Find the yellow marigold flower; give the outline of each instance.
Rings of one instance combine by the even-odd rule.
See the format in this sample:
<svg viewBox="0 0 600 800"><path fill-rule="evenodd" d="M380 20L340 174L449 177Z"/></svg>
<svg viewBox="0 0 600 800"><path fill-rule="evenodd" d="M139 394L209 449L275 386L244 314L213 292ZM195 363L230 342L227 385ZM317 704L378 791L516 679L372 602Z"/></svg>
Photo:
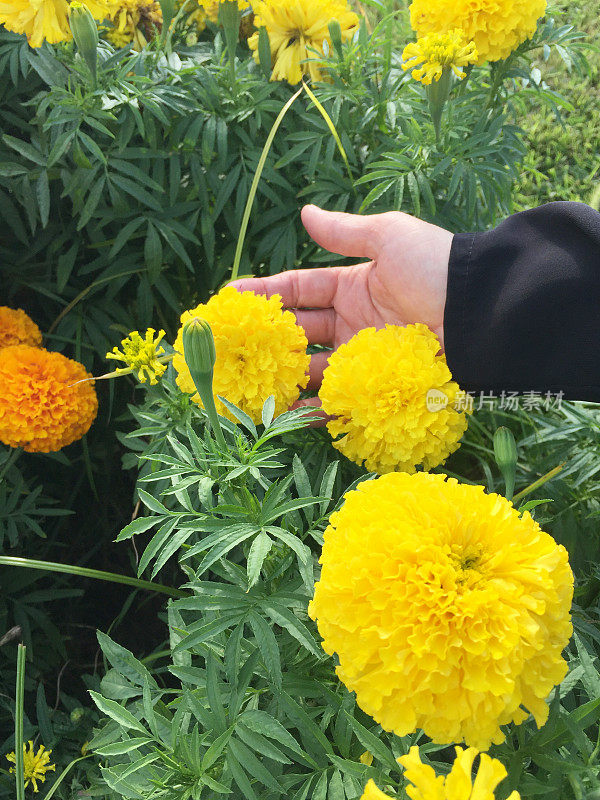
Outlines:
<svg viewBox="0 0 600 800"><path fill-rule="evenodd" d="M303 330L296 323L294 313L283 310L279 294L268 298L249 292L239 292L233 287L226 287L204 304L185 312L181 317L182 325L196 316L209 323L214 337L216 353L216 363L214 368L213 389L219 414L234 419L217 397L219 395L238 406L256 422L260 422L263 403L272 394L275 398L275 413L279 414L286 410L299 396L299 387L304 388L308 381L307 371L310 359L306 352L307 340ZM172 362L178 373L176 381L182 391L194 394L193 401L201 403L183 355L182 332L181 327L174 346L176 354Z"/></svg>
<svg viewBox="0 0 600 800"><path fill-rule="evenodd" d="M420 728L436 743L464 742L483 751L504 739L500 725L522 722L531 713L539 727L547 721L548 709L545 699L568 671L561 654L573 631L569 615L574 585L567 554L525 511L522 517L504 497L486 493L481 486L463 485L445 475L393 473L363 483L347 494L341 510L331 515L321 556L322 572L308 614L317 621L325 652L339 654L338 678L356 695L358 705L387 730L403 736Z"/></svg>
<svg viewBox="0 0 600 800"><path fill-rule="evenodd" d="M491 2L487 0L413 0L410 9L411 25L419 37L434 33L446 33L460 27L467 41L474 41L478 56L478 64L488 61L494 61L506 58L519 44L532 37L535 32L538 20L544 15L547 5L546 0L498 0Z"/></svg>
<svg viewBox="0 0 600 800"><path fill-rule="evenodd" d="M460 80L467 74L459 68L477 61L477 52L473 42L466 42L463 33L459 28L445 33L436 33L427 35L406 46L402 55L403 62L402 67L405 71L423 65L418 69L414 69L412 77L416 80L428 85L440 79L445 69L451 69Z"/></svg>
<svg viewBox="0 0 600 800"><path fill-rule="evenodd" d="M107 16L107 20L111 23L111 27L106 30L104 35L116 48L121 48L131 44L134 50L142 50L151 39L162 30L162 13L159 3L154 0L118 0L118 2L111 2Z"/></svg>
<svg viewBox="0 0 600 800"><path fill-rule="evenodd" d="M219 0L198 0L199 5L203 8L206 18L216 25L219 21ZM250 7L250 3L245 0L238 0L238 7L240 10L244 10Z"/></svg>
<svg viewBox="0 0 600 800"><path fill-rule="evenodd" d="M123 361L128 367L118 368L114 371L120 374L127 374L132 370L137 373L138 380L143 383L148 380L151 385L155 385L166 369L166 365L159 360L159 356L165 354L165 350L159 344L165 335L165 330L160 330L156 336L154 328L148 328L143 339L137 330L132 332L121 343L122 351L115 346L112 351L106 354L107 359Z"/></svg>
<svg viewBox="0 0 600 800"><path fill-rule="evenodd" d="M273 69L271 80L286 80L293 85L299 83L303 74L309 74L314 82L322 79L321 73L315 61L315 51L322 53L325 40L331 46L328 24L336 19L341 27L342 41L351 39L358 27L359 18L349 7L345 0L258 0L253 5L255 16L254 24L257 28L266 27L269 37L272 57ZM254 58L258 64L258 31L248 39L248 45L254 52Z"/></svg>
<svg viewBox="0 0 600 800"><path fill-rule="evenodd" d="M24 344L39 347L42 341L42 335L40 329L26 313L21 309L14 309L4 306L0 306L0 349L11 345Z"/></svg>
<svg viewBox="0 0 600 800"><path fill-rule="evenodd" d="M81 438L89 429L97 413L98 401L89 374L81 364L58 353L26 345L14 345L0 349L0 441L12 447L22 447L29 452L54 452Z"/></svg>
<svg viewBox="0 0 600 800"><path fill-rule="evenodd" d="M324 412L337 417L326 425L332 437L343 436L334 442L334 446L350 459L360 464L363 460L368 470L381 473L397 470L411 472L421 463L427 470L439 465L456 449L467 426L466 416L458 407L459 387L453 380L444 355L438 355L440 346L437 338L425 325L417 324L404 327L388 325L384 329L364 328L330 357L319 393ZM446 402L445 407L427 408L433 392Z"/></svg>
<svg viewBox="0 0 600 800"><path fill-rule="evenodd" d="M50 764L50 756L53 750L46 750L43 744L39 746L37 753L35 753L32 740L28 741L28 747L23 743L24 766L25 788L32 784L34 792L38 792L37 780L44 784L46 777L46 772L55 770L55 764ZM16 755L14 751L6 755L8 762L16 763ZM9 773L15 773L15 767L9 769Z"/></svg>
<svg viewBox="0 0 600 800"><path fill-rule="evenodd" d="M72 36L68 21L69 0L0 0L0 22L10 31L26 34L29 44L33 47L40 47L44 40L53 43L70 40ZM104 0L86 0L86 4L95 20L101 20L106 16L108 9L108 2Z"/></svg>
<svg viewBox="0 0 600 800"><path fill-rule="evenodd" d="M450 772L447 776L437 776L431 766L422 764L418 747L412 746L408 754L397 759L405 768L405 776L413 785L405 787L407 795L414 800L495 800L494 792L499 783L506 777L507 771L502 763L486 754L481 754L474 781L472 775L473 763L478 751L474 748L464 749L460 747L455 747L456 757ZM388 796L378 789L372 779L367 784L360 800L389 800ZM514 790L506 800L520 800L520 794Z"/></svg>

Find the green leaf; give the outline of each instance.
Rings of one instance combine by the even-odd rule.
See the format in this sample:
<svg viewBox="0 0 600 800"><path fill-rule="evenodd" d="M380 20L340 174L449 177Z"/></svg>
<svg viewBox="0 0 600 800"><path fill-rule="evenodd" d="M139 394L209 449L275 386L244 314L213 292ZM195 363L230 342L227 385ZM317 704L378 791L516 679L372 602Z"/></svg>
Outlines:
<svg viewBox="0 0 600 800"><path fill-rule="evenodd" d="M136 717L135 719L132 713L118 703L103 697L99 694L90 690L89 694L96 705L101 712L112 719L124 728L136 730L150 737L149 733Z"/></svg>
<svg viewBox="0 0 600 800"><path fill-rule="evenodd" d="M116 542L120 542L130 538L138 534L146 531L158 524L166 517L162 516L153 516L145 517L139 517L126 525L120 532L115 540Z"/></svg>
<svg viewBox="0 0 600 800"><path fill-rule="evenodd" d="M41 153L28 143L7 134L4 134L2 138L5 143L12 149L19 153L27 159L42 167L46 167L46 158Z"/></svg>
<svg viewBox="0 0 600 800"><path fill-rule="evenodd" d="M272 629L262 616L256 612L252 612L249 616L248 619L253 631L264 662L268 672L277 690L281 690L282 680L282 676L280 656L278 644Z"/></svg>
<svg viewBox="0 0 600 800"><path fill-rule="evenodd" d="M307 627L286 607L273 601L267 600L262 606L264 611L275 623L280 625L304 647L319 659L324 659L324 653L318 646Z"/></svg>
<svg viewBox="0 0 600 800"><path fill-rule="evenodd" d="M149 221L144 247L144 258L148 271L149 280L151 284L155 282L159 275L162 268L163 256L163 251L160 237L155 227Z"/></svg>
<svg viewBox="0 0 600 800"><path fill-rule="evenodd" d="M272 547L273 543L272 539L262 530L252 543L247 558L247 566L248 588L254 586L259 579L261 570L265 559Z"/></svg>
<svg viewBox="0 0 600 800"><path fill-rule="evenodd" d="M138 487L138 494L143 503L152 511L157 514L164 515L168 515L169 513L168 509L154 497L144 490Z"/></svg>

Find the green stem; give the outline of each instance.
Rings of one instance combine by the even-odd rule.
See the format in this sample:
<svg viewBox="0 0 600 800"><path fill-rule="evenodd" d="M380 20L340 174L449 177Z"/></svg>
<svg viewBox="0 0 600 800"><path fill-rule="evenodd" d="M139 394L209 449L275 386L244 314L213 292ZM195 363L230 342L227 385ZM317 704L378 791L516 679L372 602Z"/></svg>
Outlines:
<svg viewBox="0 0 600 800"><path fill-rule="evenodd" d="M522 490L513 497L513 505L557 475L563 468L566 462L563 462L554 468Z"/></svg>
<svg viewBox="0 0 600 800"><path fill-rule="evenodd" d="M276 133L285 115L293 103L303 91L302 86L286 103L279 113L270 131L260 157L255 175L250 190L244 211L235 253L230 281L236 280L238 276L244 241L252 207L255 197L259 181L269 152Z"/></svg>
<svg viewBox="0 0 600 800"><path fill-rule="evenodd" d="M79 757L70 762L60 774L55 782L44 798L44 800L50 800L54 795L58 789L63 780L67 775L73 767L77 763L92 756L92 753Z"/></svg>
<svg viewBox="0 0 600 800"><path fill-rule="evenodd" d="M50 572L69 574L127 585L141 589L162 593L175 598L187 597L188 593L172 587L120 574L72 565L18 557L0 556L0 565L30 568Z"/></svg>
<svg viewBox="0 0 600 800"><path fill-rule="evenodd" d="M23 750L24 744L23 738L24 706L25 666L26 647L19 643L17 657L16 691L15 710L15 769L16 791L16 800L24 800L25 796L24 771L24 754Z"/></svg>
<svg viewBox="0 0 600 800"><path fill-rule="evenodd" d="M212 379L208 390L203 383L194 381L202 400L204 407L217 442L222 449L227 450L227 445L224 438L217 411L212 390Z"/></svg>

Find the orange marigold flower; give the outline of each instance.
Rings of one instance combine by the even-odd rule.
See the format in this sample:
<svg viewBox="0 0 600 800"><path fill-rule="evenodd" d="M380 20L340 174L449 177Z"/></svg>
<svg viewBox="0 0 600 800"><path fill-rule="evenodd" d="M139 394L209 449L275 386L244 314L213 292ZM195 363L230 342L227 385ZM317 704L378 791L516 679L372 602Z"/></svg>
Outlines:
<svg viewBox="0 0 600 800"><path fill-rule="evenodd" d="M54 452L81 438L89 429L97 413L98 401L92 382L85 380L92 377L81 364L55 352L22 344L3 348L0 352L0 441L12 447L22 447L29 452Z"/></svg>
<svg viewBox="0 0 600 800"><path fill-rule="evenodd" d="M26 313L21 309L14 309L4 306L0 306L0 348L20 344L25 344L37 347L41 346L42 336L40 329Z"/></svg>

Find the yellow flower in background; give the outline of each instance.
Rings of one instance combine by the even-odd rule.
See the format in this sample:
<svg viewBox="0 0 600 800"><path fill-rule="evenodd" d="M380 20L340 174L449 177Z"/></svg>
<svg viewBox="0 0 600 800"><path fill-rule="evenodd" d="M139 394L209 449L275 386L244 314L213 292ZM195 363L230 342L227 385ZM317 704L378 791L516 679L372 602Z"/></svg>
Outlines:
<svg viewBox="0 0 600 800"><path fill-rule="evenodd" d="M97 413L98 401L91 377L83 365L58 353L23 344L6 347L0 350L0 441L12 447L23 447L26 452L55 452L86 435Z"/></svg>
<svg viewBox="0 0 600 800"><path fill-rule="evenodd" d="M202 32L206 26L207 15L202 3L198 0L197 2L187 6L183 16L186 28L195 28L198 33ZM177 0L176 7L178 13L187 0Z"/></svg>
<svg viewBox="0 0 600 800"><path fill-rule="evenodd" d="M28 748L23 742L24 768L25 785L26 789L31 783L34 792L39 792L37 781L45 782L47 771L55 771L55 764L49 763L52 750L46 750L43 744L39 746L37 753L35 753L32 740L28 741ZM14 751L6 756L8 762L16 763L16 755ZM9 773L15 773L15 767L9 769Z"/></svg>
<svg viewBox="0 0 600 800"><path fill-rule="evenodd" d="M219 0L198 0L199 5L202 7L207 18L214 24L218 24L219 20ZM251 4L246 0L238 0L238 8L242 11L249 8Z"/></svg>
<svg viewBox="0 0 600 800"><path fill-rule="evenodd" d="M299 397L300 387L304 388L308 381L307 371L310 359L306 352L307 340L303 330L297 325L293 312L283 311L279 294L268 298L249 292L238 292L234 287L225 287L206 303L184 313L181 318L182 325L197 316L210 324L214 338L216 353L216 363L214 368L213 389L219 413L231 419L231 415L217 398L217 394L238 406L256 422L260 422L263 404L271 394L275 397L275 414L281 414ZM194 393L193 400L201 404L183 354L182 327L174 345L176 352L173 363L178 373L176 380L182 392Z"/></svg>
<svg viewBox="0 0 600 800"><path fill-rule="evenodd" d="M310 75L313 81L322 80L318 65L314 61L317 56L311 49L323 54L323 45L325 41L331 46L328 24L335 19L340 24L343 41L350 40L358 28L359 19L344 0L259 0L253 4L255 16L254 25L258 28L264 26L268 32L271 50L273 69L271 80L286 80L293 85L299 83L303 75ZM248 45L254 52L254 58L258 64L258 31L248 39ZM300 63L307 59L314 59L307 63Z"/></svg>
<svg viewBox="0 0 600 800"><path fill-rule="evenodd" d="M539 727L547 721L548 709L545 699L568 671L561 654L571 635L570 611L574 582L566 552L526 512L521 516L505 498L485 492L482 486L463 485L445 475L390 473L347 492L342 509L331 516L321 556L322 570L308 614L317 621L325 652L339 655L338 677L356 696L358 705L386 730L404 736L420 728L436 743L464 742L483 751L504 739L500 726L513 722L518 725L531 713Z"/></svg>
<svg viewBox="0 0 600 800"><path fill-rule="evenodd" d="M165 354L165 349L158 346L165 334L165 330L160 330L156 336L154 328L148 328L143 339L137 330L132 332L121 343L122 351L115 346L112 351L106 354L107 359L123 361L127 366L122 368L118 368L114 371L120 374L129 373L131 369L137 373L138 380L143 383L148 380L150 384L155 385L166 369L166 365L159 360L160 356Z"/></svg>
<svg viewBox="0 0 600 800"><path fill-rule="evenodd" d="M111 27L106 30L104 36L117 48L121 48L131 44L135 50L142 50L147 43L162 29L162 13L159 3L154 0L118 0L118 2L111 2L107 20L111 23Z"/></svg>
<svg viewBox="0 0 600 800"><path fill-rule="evenodd" d="M360 757L359 759L360 763L365 764L363 765L371 766L373 762L373 754L369 751L365 751Z"/></svg>
<svg viewBox="0 0 600 800"><path fill-rule="evenodd" d="M445 69L451 69L458 79L464 78L466 74L460 67L477 62L477 52L473 42L466 42L463 32L459 28L445 33L439 33L429 34L406 46L402 55L403 62L402 67L405 71L423 65L418 69L414 69L412 77L416 80L428 85L440 79Z"/></svg>
<svg viewBox="0 0 600 800"><path fill-rule="evenodd" d="M456 757L449 774L445 776L436 776L434 768L421 762L419 748L413 745L407 755L399 757L398 761L405 769L404 777L413 784L404 789L408 796L414 800L494 800L496 787L507 775L506 769L502 763L486 754L481 754L479 764L473 781L473 762L479 752L474 748L464 749L460 747L455 747ZM372 779L367 784L360 800L389 800L388 796L378 789ZM520 794L514 790L506 800L520 800Z"/></svg>
<svg viewBox="0 0 600 800"><path fill-rule="evenodd" d="M319 393L324 412L337 417L326 425L334 440L334 446L350 459L380 474L396 470L411 472L420 464L428 470L440 464L456 449L467 426L466 414L458 408L459 386L454 382L443 355L438 355L440 347L438 339L425 325L417 324L404 327L388 325L383 329L365 328L330 356ZM444 401L444 405L431 410L432 392Z"/></svg>
<svg viewBox="0 0 600 800"><path fill-rule="evenodd" d="M21 309L14 309L4 306L0 306L0 349L8 346L20 344L25 344L36 347L41 346L42 340L42 335L40 329L26 313Z"/></svg>
<svg viewBox="0 0 600 800"><path fill-rule="evenodd" d="M29 44L33 47L40 47L44 40L53 43L69 40L73 37L68 22L68 15L69 5L68 0L0 0L0 21L9 31L26 34ZM99 21L103 20L108 14L108 3L103 0L86 0L86 4L94 18Z"/></svg>
<svg viewBox="0 0 600 800"><path fill-rule="evenodd" d="M413 0L410 9L411 26L416 32L419 38L429 34L446 33L457 28L462 29L466 40L474 42L478 56L477 64L504 59L523 42L534 35L538 20L544 15L547 5L546 0L461 0Z"/></svg>

